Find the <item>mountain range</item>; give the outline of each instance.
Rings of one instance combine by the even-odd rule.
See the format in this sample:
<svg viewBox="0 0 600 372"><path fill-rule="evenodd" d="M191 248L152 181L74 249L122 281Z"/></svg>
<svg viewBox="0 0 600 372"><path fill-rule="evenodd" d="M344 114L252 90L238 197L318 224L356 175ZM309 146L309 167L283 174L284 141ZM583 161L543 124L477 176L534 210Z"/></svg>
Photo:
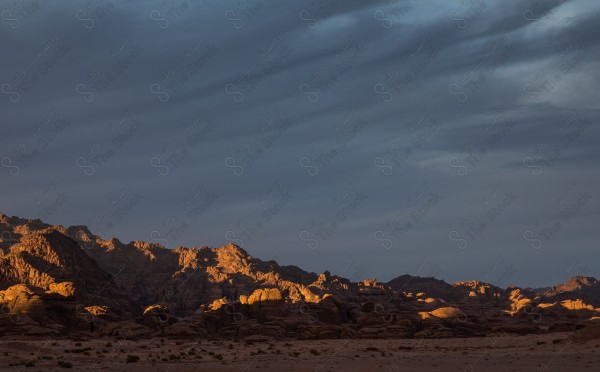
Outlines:
<svg viewBox="0 0 600 372"><path fill-rule="evenodd" d="M600 281L590 277L576 276L564 283L548 288L535 289L512 286L501 288L485 282L473 281L450 284L438 279L402 275L383 284L372 278L357 282L325 272L319 275L294 266L284 266L252 257L246 250L232 244L217 248L204 247L168 249L158 244L138 241L125 244L114 238L105 241L84 226L65 227L46 224L42 221L8 216L0 214L0 335L55 336L79 334L128 338L157 337L189 338L200 337L227 338L249 338L261 336L302 339L345 338L431 338L483 336L500 333L528 334L574 330L597 323L600 316Z"/></svg>

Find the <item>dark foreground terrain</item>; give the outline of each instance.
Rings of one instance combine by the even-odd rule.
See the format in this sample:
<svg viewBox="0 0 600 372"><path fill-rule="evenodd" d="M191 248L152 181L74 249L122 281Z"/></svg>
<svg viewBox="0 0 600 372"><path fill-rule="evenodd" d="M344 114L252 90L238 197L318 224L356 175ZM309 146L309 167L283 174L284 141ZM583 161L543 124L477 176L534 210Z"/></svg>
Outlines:
<svg viewBox="0 0 600 372"><path fill-rule="evenodd" d="M5 370L11 366L34 371L57 370L68 368L72 370L187 371L199 370L222 371L267 370L282 371L515 371L600 371L600 339L584 341L574 341L570 332L553 334L520 336L508 335L480 338L421 340L414 339L400 340L362 340L356 339L340 340L284 341L257 338L254 342L238 341L216 341L198 340L178 341L161 339L133 340L97 339L35 340L3 339L0 343L0 369Z"/></svg>

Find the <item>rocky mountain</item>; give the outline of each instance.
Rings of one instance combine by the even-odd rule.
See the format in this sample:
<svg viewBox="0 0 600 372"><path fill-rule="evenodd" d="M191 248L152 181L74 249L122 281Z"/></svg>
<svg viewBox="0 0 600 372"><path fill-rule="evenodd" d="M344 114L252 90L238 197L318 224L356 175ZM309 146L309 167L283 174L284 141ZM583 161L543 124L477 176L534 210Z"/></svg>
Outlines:
<svg viewBox="0 0 600 372"><path fill-rule="evenodd" d="M600 283L594 278L577 277L549 289L532 290L513 287L503 289L487 283L473 281L450 284L438 279L403 275L383 284L372 278L355 283L327 272L317 275L293 266L280 266L276 262L257 259L238 246L231 244L218 248L207 247L167 249L158 244L136 241L125 244L114 238L107 240L95 235L86 226L52 226L41 221L0 215L0 330L3 334L52 335L81 334L134 338L160 335L170 337L222 337L241 338L262 335L285 338L316 338L457 337L480 336L501 332L536 333L577 328L594 321L600 314Z"/></svg>
<svg viewBox="0 0 600 372"><path fill-rule="evenodd" d="M564 283L553 287L540 293L542 296L555 299L567 300L576 297L596 306L600 306L600 281L592 277L574 276L571 279Z"/></svg>
<svg viewBox="0 0 600 372"><path fill-rule="evenodd" d="M460 293L457 292L453 286L441 280L429 277L421 277L409 275L402 275L393 279L386 283L389 287L398 292L406 292L418 294L419 293L425 293L433 297L448 298L458 298L462 297Z"/></svg>

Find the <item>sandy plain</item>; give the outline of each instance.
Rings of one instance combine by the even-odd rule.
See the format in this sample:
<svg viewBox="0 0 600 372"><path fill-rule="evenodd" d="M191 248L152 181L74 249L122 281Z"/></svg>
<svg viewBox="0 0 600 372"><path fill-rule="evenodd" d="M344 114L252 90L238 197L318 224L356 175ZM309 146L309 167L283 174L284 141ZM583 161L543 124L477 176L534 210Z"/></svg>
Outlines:
<svg viewBox="0 0 600 372"><path fill-rule="evenodd" d="M268 371L472 371L600 371L600 340L593 340L582 343L573 341L568 332L552 334L520 336L514 335L500 335L481 338L426 339L372 340L359 339L290 341L266 339L252 342L241 340L237 341L196 339L192 340L172 340L159 338L136 340L71 338L67 339L26 339L14 337L0 339L0 370L15 369L41 371L66 369L76 371L92 370L129 371L243 371L255 370Z"/></svg>

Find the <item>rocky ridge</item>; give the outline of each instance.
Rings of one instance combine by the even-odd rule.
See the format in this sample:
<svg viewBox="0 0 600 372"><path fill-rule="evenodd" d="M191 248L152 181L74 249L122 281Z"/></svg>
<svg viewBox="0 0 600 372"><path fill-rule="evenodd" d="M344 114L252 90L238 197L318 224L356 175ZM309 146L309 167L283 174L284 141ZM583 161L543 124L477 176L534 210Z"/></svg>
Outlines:
<svg viewBox="0 0 600 372"><path fill-rule="evenodd" d="M503 289L487 283L473 281L450 284L437 279L403 275L383 284L371 278L357 283L327 272L317 275L293 266L284 266L252 257L244 249L232 244L217 248L206 247L167 249L158 244L136 241L125 244L116 239L103 240L84 226L52 226L40 221L0 215L0 330L1 334L54 335L80 334L132 338L159 336L170 337L188 337L251 338L259 335L281 338L311 339L356 337L363 338L430 338L483 336L505 332L521 334L573 330L598 323L600 315L600 282L593 278L577 276L552 288L535 290L510 287Z"/></svg>

